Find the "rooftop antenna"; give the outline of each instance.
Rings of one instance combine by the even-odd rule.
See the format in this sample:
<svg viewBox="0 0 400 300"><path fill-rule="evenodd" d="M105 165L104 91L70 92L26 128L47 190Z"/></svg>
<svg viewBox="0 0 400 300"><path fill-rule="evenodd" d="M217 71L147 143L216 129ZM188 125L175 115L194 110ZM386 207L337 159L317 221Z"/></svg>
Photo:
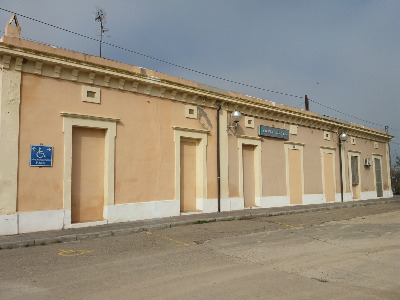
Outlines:
<svg viewBox="0 0 400 300"><path fill-rule="evenodd" d="M100 23L100 57L102 57L102 47L103 37L105 33L105 32L109 31L104 27L104 23L106 23L106 15L105 11L99 8L97 8L95 14L95 21Z"/></svg>

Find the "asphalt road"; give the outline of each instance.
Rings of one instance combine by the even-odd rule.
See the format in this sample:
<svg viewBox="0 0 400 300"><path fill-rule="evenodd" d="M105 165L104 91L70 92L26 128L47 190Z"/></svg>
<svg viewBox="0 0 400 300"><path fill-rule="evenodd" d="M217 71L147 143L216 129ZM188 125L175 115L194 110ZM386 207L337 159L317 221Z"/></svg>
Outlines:
<svg viewBox="0 0 400 300"><path fill-rule="evenodd" d="M270 217L221 222L206 223L97 239L33 247L0 250L0 299L208 299L400 299L400 203L382 204Z"/></svg>

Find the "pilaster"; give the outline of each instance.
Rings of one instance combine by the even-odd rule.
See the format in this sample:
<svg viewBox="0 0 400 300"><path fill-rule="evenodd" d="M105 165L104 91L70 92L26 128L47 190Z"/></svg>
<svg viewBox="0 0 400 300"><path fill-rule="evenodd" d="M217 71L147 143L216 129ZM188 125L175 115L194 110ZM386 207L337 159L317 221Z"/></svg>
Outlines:
<svg viewBox="0 0 400 300"><path fill-rule="evenodd" d="M228 127L227 118L228 112L224 107L219 111L220 117L219 115L220 125L219 129L220 139L220 193L221 199L228 199L229 197L228 169L228 136L227 125Z"/></svg>
<svg viewBox="0 0 400 300"><path fill-rule="evenodd" d="M19 121L20 99L21 73L18 63L16 69L15 59L10 60L8 56L4 56L0 63L0 143L1 147L0 162L0 214L12 214L16 213L17 207L17 184L19 143Z"/></svg>

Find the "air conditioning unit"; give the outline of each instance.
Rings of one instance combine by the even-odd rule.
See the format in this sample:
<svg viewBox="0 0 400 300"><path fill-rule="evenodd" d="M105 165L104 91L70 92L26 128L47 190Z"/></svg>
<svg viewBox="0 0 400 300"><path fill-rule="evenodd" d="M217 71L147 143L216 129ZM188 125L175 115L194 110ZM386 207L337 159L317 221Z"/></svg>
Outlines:
<svg viewBox="0 0 400 300"><path fill-rule="evenodd" d="M372 166L372 159L370 158L365 158L364 161L364 166L369 166L367 167Z"/></svg>

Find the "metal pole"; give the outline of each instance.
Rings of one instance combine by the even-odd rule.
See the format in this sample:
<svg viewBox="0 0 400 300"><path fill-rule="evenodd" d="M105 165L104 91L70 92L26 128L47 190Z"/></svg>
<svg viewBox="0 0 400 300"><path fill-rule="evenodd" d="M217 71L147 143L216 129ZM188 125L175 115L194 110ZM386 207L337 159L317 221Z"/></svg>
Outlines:
<svg viewBox="0 0 400 300"><path fill-rule="evenodd" d="M103 24L101 19L100 23L101 25L101 29L100 44L100 57L102 57L102 45L103 31Z"/></svg>
<svg viewBox="0 0 400 300"><path fill-rule="evenodd" d="M388 142L388 155L389 171L389 177L390 183L389 181L391 188L393 188L391 183L392 177L392 173L391 175L392 170L391 161L391 154L390 143L390 139ZM386 134L389 134L389 126L385 126L385 130Z"/></svg>
<svg viewBox="0 0 400 300"><path fill-rule="evenodd" d="M343 202L343 181L342 164L342 141L340 139L340 135L339 137L339 154L340 170L340 176L341 192L341 202Z"/></svg>

